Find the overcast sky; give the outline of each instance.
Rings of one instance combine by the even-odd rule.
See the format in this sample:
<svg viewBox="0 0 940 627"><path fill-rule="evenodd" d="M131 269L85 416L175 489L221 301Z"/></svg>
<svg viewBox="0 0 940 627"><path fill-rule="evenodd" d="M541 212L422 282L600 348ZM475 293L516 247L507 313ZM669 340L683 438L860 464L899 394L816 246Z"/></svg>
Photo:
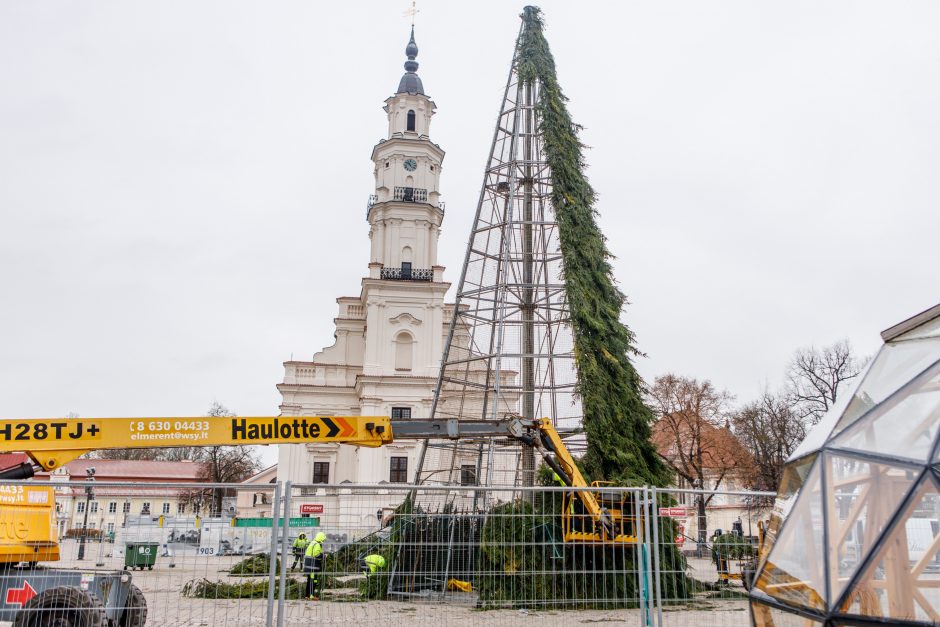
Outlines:
<svg viewBox="0 0 940 627"><path fill-rule="evenodd" d="M216 399L241 415L276 414L284 360L305 359L331 342L336 296L357 294L369 260L365 203L373 189L371 147L387 133L382 103L398 86L408 34L407 2L57 1L7 0L0 10L0 416L199 415ZM543 2L548 35L573 115L581 124L602 227L616 256L615 275L632 303L622 315L647 357L637 364L647 380L668 371L712 380L744 401L781 383L786 362L797 347L849 338L861 354L876 351L881 330L940 301L937 257L940 228L940 4L933 2L692 2ZM441 187L448 207L440 249L447 280L457 281L523 6L504 1L420 2L416 28L421 78L438 107L431 137L447 151Z"/></svg>

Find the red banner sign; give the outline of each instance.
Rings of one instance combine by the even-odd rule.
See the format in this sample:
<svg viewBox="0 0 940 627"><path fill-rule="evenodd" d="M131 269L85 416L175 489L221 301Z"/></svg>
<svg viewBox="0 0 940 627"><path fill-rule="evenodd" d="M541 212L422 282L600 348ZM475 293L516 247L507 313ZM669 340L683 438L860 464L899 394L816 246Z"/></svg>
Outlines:
<svg viewBox="0 0 940 627"><path fill-rule="evenodd" d="M324 506L321 504L300 504L300 514L322 514L324 511Z"/></svg>
<svg viewBox="0 0 940 627"><path fill-rule="evenodd" d="M685 517L688 515L688 511L686 508L676 507L671 508L667 507L659 507L659 516L664 517Z"/></svg>

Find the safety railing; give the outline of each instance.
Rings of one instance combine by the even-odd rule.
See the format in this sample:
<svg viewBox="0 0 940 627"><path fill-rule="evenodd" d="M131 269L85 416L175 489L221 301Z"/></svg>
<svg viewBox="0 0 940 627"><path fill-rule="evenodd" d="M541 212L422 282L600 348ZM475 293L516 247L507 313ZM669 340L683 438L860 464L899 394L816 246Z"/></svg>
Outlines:
<svg viewBox="0 0 940 627"><path fill-rule="evenodd" d="M380 278L386 280L415 281L433 281L433 269L412 268L408 267L400 267L398 268L381 268L380 274Z"/></svg>
<svg viewBox="0 0 940 627"><path fill-rule="evenodd" d="M768 493L692 491L609 487L580 490L551 486L520 488L388 485L128 483L98 481L89 495L87 482L0 482L0 557L8 563L30 558L34 530L45 528L54 541L44 546L41 561L0 572L0 622L34 615L71 620L76 624L183 625L277 625L325 622L358 624L478 622L514 625L526 614L543 624L602 621L646 625L748 625L744 583L758 522L768 515ZM603 518L590 509L579 494L589 491L606 512ZM33 492L51 495L44 504Z"/></svg>
<svg viewBox="0 0 940 627"><path fill-rule="evenodd" d="M426 188L404 187L394 187L393 192L393 201L406 202L426 203L428 199L428 192Z"/></svg>
<svg viewBox="0 0 940 627"><path fill-rule="evenodd" d="M408 187L394 187L391 200L400 202L429 203L428 189ZM366 217L367 221L372 208L379 202L377 194L370 194L367 200ZM446 206L444 201L438 200L435 206L442 212L445 212Z"/></svg>

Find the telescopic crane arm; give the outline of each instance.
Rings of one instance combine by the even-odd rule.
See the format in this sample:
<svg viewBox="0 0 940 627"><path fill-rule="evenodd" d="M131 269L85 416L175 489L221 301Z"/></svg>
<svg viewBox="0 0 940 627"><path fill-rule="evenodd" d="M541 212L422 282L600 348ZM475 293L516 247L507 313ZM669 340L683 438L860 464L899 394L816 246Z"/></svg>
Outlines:
<svg viewBox="0 0 940 627"><path fill-rule="evenodd" d="M578 488L588 487L575 462L549 418L531 420L512 415L503 420L392 420L387 416L299 416L253 417L203 416L195 417L18 419L0 421L0 452L25 452L41 470L50 471L91 451L133 448L168 448L186 446L264 445L294 443L339 443L372 447L383 446L396 440L415 439L506 439L522 442L534 448L567 486ZM609 530L611 526L610 516L590 491L580 490L577 494L591 518ZM0 475L0 479L24 479L33 475L33 465L23 464Z"/></svg>

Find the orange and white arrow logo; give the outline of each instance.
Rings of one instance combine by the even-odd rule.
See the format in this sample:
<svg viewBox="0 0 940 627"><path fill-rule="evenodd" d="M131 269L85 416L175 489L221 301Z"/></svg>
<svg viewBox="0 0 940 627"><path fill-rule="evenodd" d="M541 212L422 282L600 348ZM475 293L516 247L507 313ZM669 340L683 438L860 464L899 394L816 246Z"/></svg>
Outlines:
<svg viewBox="0 0 940 627"><path fill-rule="evenodd" d="M341 429L340 433L340 437L347 437L352 436L355 432L355 427L349 423L350 422L345 419L339 417L336 421L339 425Z"/></svg>

